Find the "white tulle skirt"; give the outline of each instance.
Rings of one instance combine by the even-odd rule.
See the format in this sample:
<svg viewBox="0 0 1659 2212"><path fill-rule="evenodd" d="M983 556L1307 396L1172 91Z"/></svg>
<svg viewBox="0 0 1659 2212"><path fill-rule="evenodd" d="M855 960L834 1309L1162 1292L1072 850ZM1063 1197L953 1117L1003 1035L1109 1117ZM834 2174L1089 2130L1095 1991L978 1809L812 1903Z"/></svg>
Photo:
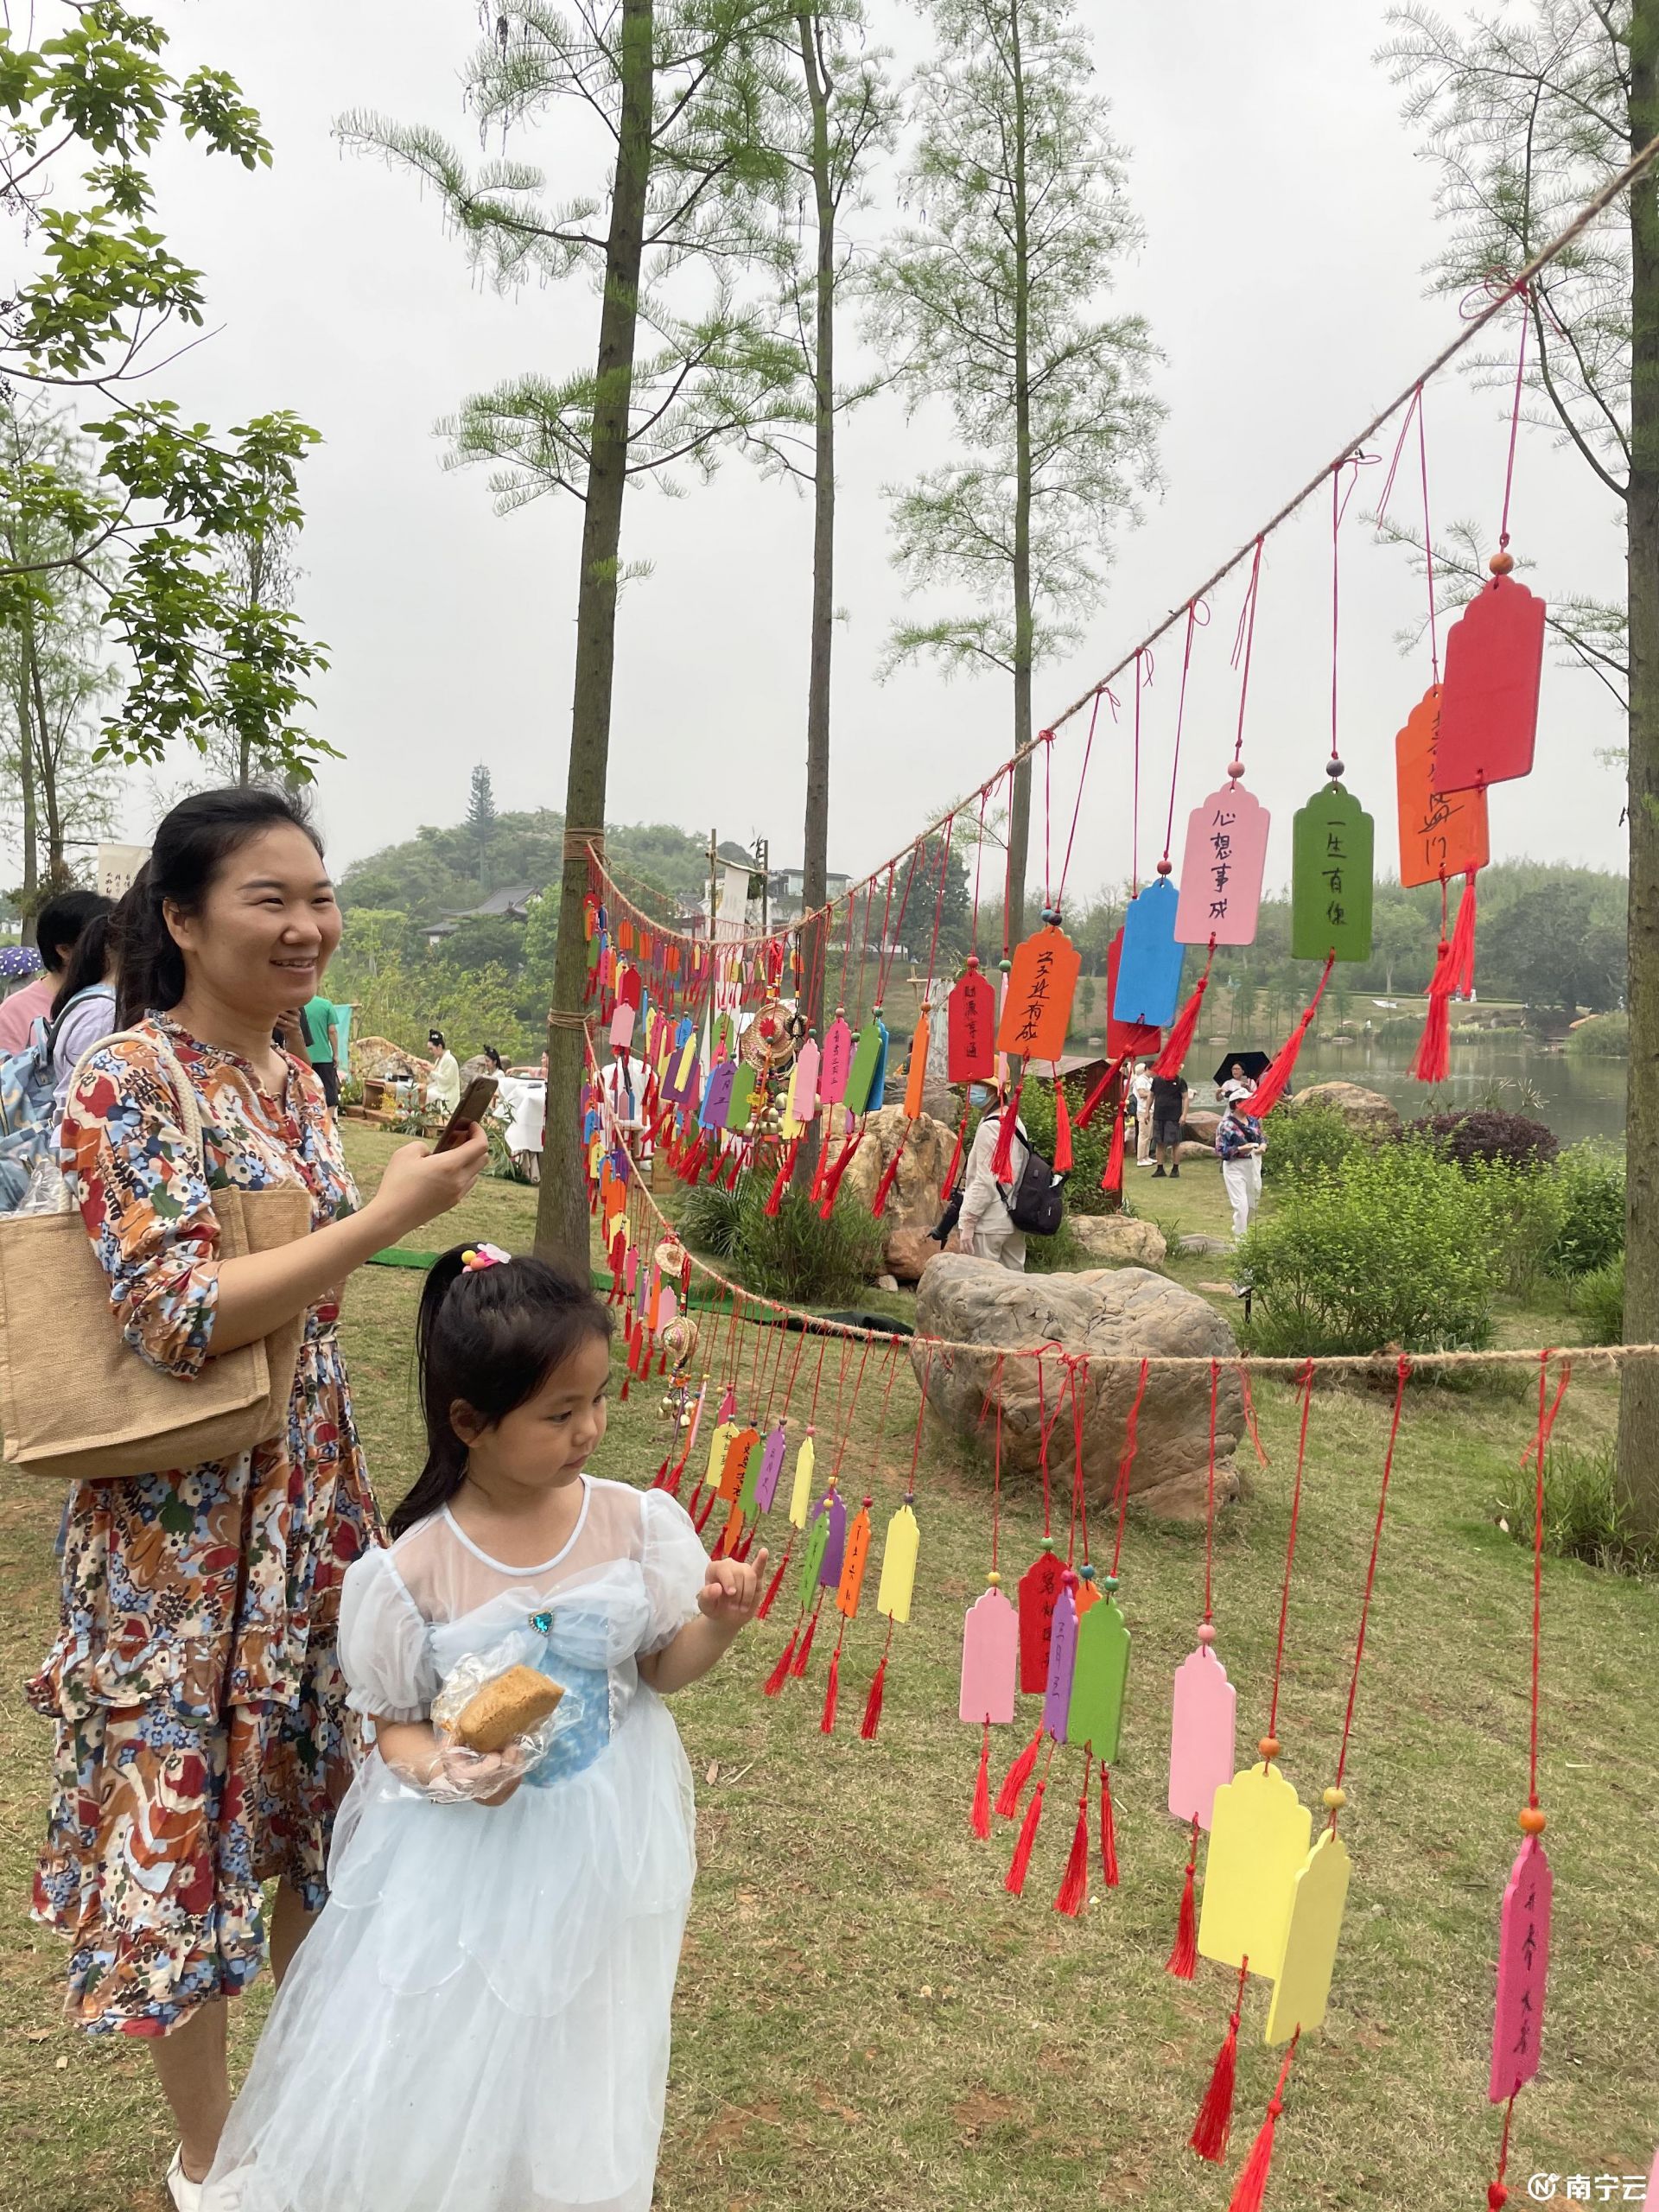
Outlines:
<svg viewBox="0 0 1659 2212"><path fill-rule="evenodd" d="M362 1768L337 1823L328 1904L286 1979L228 2124L212 2177L242 2212L649 2212L664 2107L672 1993L694 1867L690 1777L673 1722L657 1696L642 1688L608 1746L588 1768L543 1789L526 1783L503 1807L432 1805L399 1784L376 1757Z"/></svg>

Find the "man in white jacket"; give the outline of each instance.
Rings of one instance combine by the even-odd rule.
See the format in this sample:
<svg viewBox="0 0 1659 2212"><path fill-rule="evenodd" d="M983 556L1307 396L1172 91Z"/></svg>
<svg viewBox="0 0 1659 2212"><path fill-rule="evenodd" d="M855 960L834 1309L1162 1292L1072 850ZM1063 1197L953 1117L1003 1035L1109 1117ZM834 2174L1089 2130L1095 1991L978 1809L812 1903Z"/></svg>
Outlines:
<svg viewBox="0 0 1659 2212"><path fill-rule="evenodd" d="M1025 1271L1027 1236L1012 1225L1002 1192L1018 1186L1027 1157L1025 1128L1016 1118L1010 1149L1010 1167L1006 1184L1000 1186L992 1168L1006 1104L1001 1102L982 1117L968 1160L957 1231L960 1250L971 1255L996 1262L1013 1271Z"/></svg>

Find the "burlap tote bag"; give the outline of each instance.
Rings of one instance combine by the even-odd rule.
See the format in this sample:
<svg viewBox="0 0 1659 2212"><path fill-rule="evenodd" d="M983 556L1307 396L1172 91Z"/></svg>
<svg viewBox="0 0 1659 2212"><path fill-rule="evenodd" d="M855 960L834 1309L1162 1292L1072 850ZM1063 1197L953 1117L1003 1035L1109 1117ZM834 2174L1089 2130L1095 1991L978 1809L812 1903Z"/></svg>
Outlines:
<svg viewBox="0 0 1659 2212"><path fill-rule="evenodd" d="M126 1345L111 1304L110 1282L65 1187L58 1211L0 1217L0 1412L4 1459L25 1472L82 1481L184 1469L233 1457L277 1435L287 1420L305 1312L263 1340L206 1359L199 1373L184 1378L157 1372ZM250 1192L232 1188L211 1192L223 1261L273 1249L310 1233L310 1198L302 1185ZM200 1116L194 1089L165 1039L149 1031L118 1033L157 1046L179 1102L181 1127L205 1173ZM78 1083L90 1052L74 1070Z"/></svg>

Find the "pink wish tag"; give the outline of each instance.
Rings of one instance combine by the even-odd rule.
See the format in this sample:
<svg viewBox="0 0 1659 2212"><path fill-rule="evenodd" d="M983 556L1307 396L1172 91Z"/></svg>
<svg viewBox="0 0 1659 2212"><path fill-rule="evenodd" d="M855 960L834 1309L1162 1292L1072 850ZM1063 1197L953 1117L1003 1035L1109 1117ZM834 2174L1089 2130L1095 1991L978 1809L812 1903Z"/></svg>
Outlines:
<svg viewBox="0 0 1659 2212"><path fill-rule="evenodd" d="M825 1103L838 1104L845 1096L854 1051L854 1038L846 1020L837 1016L826 1035L821 1054L818 1078L818 1097Z"/></svg>
<svg viewBox="0 0 1659 2212"><path fill-rule="evenodd" d="M1231 1781L1235 1769L1236 1689L1212 1649L1204 1646L1185 1657L1175 1672L1167 1809L1184 1826L1196 1818L1206 1834L1211 1828L1216 1789Z"/></svg>
<svg viewBox="0 0 1659 2212"><path fill-rule="evenodd" d="M1529 1835L1516 1855L1501 1907L1495 2020L1489 2096L1492 2103L1505 2102L1537 2073L1548 1956L1553 1877L1541 1839Z"/></svg>
<svg viewBox="0 0 1659 2212"><path fill-rule="evenodd" d="M1270 817L1266 808L1236 780L1205 798L1189 817L1174 931L1178 943L1238 946L1254 942L1265 868Z"/></svg>
<svg viewBox="0 0 1659 2212"><path fill-rule="evenodd" d="M968 1610L964 1623L958 1718L969 1724L1010 1723L1014 1716L1018 1656L1018 1619L1014 1606L998 1587L985 1591Z"/></svg>
<svg viewBox="0 0 1659 2212"><path fill-rule="evenodd" d="M609 1041L613 1050L626 1051L632 1044L636 1019L636 1009L625 1000L619 1000L612 1017L609 1030Z"/></svg>

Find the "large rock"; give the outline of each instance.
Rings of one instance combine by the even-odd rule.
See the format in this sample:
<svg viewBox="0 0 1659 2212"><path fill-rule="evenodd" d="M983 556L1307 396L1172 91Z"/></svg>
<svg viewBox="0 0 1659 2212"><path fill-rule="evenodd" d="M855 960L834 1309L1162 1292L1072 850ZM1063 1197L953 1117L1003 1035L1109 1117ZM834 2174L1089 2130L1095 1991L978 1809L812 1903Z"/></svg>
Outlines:
<svg viewBox="0 0 1659 2212"><path fill-rule="evenodd" d="M1202 1109L1187 1112L1183 1125L1184 1136L1212 1150L1221 1117L1218 1113Z"/></svg>
<svg viewBox="0 0 1659 2212"><path fill-rule="evenodd" d="M1090 1499L1100 1510L1114 1492L1141 1357L1176 1356L1232 1362L1238 1352L1230 1328L1207 1301L1166 1278L1138 1268L1035 1276L1014 1274L991 1262L947 1254L928 1267L919 1286L911 1358L933 1409L957 1434L984 1443L980 1415L995 1371L997 1349L1053 1344L1099 1362L1079 1370L1084 1394L1084 1467ZM1201 1520L1206 1502L1210 1376L1206 1365L1150 1371L1139 1421L1130 1492L1157 1515ZM1032 1359L1005 1360L1000 1382L1005 1472L1037 1478L1040 1468L1037 1368ZM1217 1408L1217 1500L1230 1502L1240 1488L1231 1454L1243 1429L1242 1395L1235 1368L1221 1369ZM1051 1442L1051 1478L1061 1500L1067 1496L1071 1433L1070 1413ZM1044 1402L1052 1417L1066 1371L1058 1353L1044 1360ZM988 1350L929 1350L927 1338L944 1345L989 1346Z"/></svg>
<svg viewBox="0 0 1659 2212"><path fill-rule="evenodd" d="M888 1271L902 1284L917 1282L930 1262L939 1255L942 1247L922 1230L899 1227L888 1231L883 1252Z"/></svg>
<svg viewBox="0 0 1659 2212"><path fill-rule="evenodd" d="M841 1189L850 1203L868 1211L882 1174L902 1142L905 1153L882 1215L883 1223L889 1232L900 1229L925 1230L936 1224L944 1208L939 1192L955 1147L955 1131L925 1113L910 1125L901 1106L884 1107L867 1119L863 1140L843 1175Z"/></svg>
<svg viewBox="0 0 1659 2212"><path fill-rule="evenodd" d="M1122 1214L1086 1215L1072 1214L1069 1217L1074 1236L1092 1261L1102 1266L1135 1266L1155 1269L1162 1266L1167 1256L1166 1239L1155 1224Z"/></svg>
<svg viewBox="0 0 1659 2212"><path fill-rule="evenodd" d="M371 1034L352 1037L349 1048L353 1075L360 1079L382 1079L409 1073L423 1081L430 1074L433 1063L400 1047L384 1038Z"/></svg>
<svg viewBox="0 0 1659 2212"><path fill-rule="evenodd" d="M1381 1136L1396 1134L1402 1126L1401 1115L1385 1096L1370 1089L1344 1081L1331 1081L1311 1085L1287 1103L1293 1110L1314 1105L1324 1105L1338 1111L1351 1128Z"/></svg>

